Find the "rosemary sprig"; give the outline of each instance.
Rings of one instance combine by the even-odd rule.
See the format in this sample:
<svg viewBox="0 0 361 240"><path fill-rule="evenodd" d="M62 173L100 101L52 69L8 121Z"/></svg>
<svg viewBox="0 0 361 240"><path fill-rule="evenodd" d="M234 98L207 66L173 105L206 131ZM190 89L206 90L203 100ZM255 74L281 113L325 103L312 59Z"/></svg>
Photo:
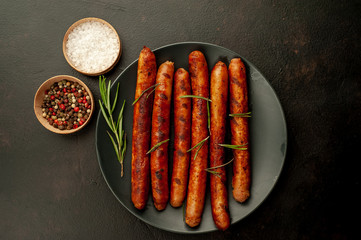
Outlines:
<svg viewBox="0 0 361 240"><path fill-rule="evenodd" d="M239 113L229 114L230 117L251 117L251 112L246 112L248 113Z"/></svg>
<svg viewBox="0 0 361 240"><path fill-rule="evenodd" d="M146 154L148 154L154 151L158 148L163 144L169 141L171 139L167 139L165 140L160 142L153 146Z"/></svg>
<svg viewBox="0 0 361 240"><path fill-rule="evenodd" d="M202 140L194 146L185 152L190 152L191 151L200 145L207 140L210 136L207 136L206 138Z"/></svg>
<svg viewBox="0 0 361 240"><path fill-rule="evenodd" d="M207 169L204 170L212 174L221 179L221 177L219 173L215 171Z"/></svg>
<svg viewBox="0 0 361 240"><path fill-rule="evenodd" d="M210 109L209 102L213 102L212 101L211 99L200 96L194 95L183 95L178 98L195 98L202 99L207 101L207 114L208 118L207 120L209 132L210 134Z"/></svg>
<svg viewBox="0 0 361 240"><path fill-rule="evenodd" d="M195 154L194 159L195 160L197 156L199 151L202 147L206 140L208 140L209 136L206 137L206 138L202 140L190 149L188 150L187 151L187 152L191 151L196 148L198 147L198 148Z"/></svg>
<svg viewBox="0 0 361 240"><path fill-rule="evenodd" d="M142 91L142 93L140 95L132 104L133 105L138 102L141 97L149 90L153 88L155 89L160 83L156 83L158 84L153 85L146 89Z"/></svg>
<svg viewBox="0 0 361 240"><path fill-rule="evenodd" d="M249 143L245 143L247 144L239 145L223 144L217 144L220 146L232 149L239 150L247 150L247 147L243 147L245 146Z"/></svg>
<svg viewBox="0 0 361 240"><path fill-rule="evenodd" d="M207 101L212 102L211 99L200 96L194 95L183 95L178 98L195 98L202 99Z"/></svg>
<svg viewBox="0 0 361 240"><path fill-rule="evenodd" d="M233 157L230 161L221 165L216 166L207 168L206 170L216 169L227 165L231 163L234 159Z"/></svg>
<svg viewBox="0 0 361 240"><path fill-rule="evenodd" d="M99 87L101 96L101 100L99 102L102 114L114 136L108 131L107 132L114 148L117 158L120 163L121 167L121 175L122 177L124 172L123 169L123 162L126 150L126 134L123 128L123 115L125 104L125 100L124 100L116 122L114 121L113 114L117 102L118 96L119 84L118 82L116 94L112 105L110 102L110 93L111 83L110 79L107 85L105 76L99 76Z"/></svg>
<svg viewBox="0 0 361 240"><path fill-rule="evenodd" d="M230 161L221 165L208 168L207 168L204 170L212 174L213 174L218 177L221 178L220 174L218 173L220 172L214 171L212 170L215 169L216 169L227 165L233 161L234 159L233 157Z"/></svg>

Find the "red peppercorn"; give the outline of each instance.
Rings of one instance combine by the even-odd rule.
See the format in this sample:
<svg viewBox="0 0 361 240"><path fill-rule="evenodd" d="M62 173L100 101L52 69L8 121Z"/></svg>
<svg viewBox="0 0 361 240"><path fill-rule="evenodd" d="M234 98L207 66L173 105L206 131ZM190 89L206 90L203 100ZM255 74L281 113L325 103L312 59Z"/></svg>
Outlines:
<svg viewBox="0 0 361 240"><path fill-rule="evenodd" d="M64 103L68 103L68 99L64 99Z"/></svg>
<svg viewBox="0 0 361 240"><path fill-rule="evenodd" d="M65 105L64 104L60 104L60 106L59 107L63 110L65 110Z"/></svg>
<svg viewBox="0 0 361 240"><path fill-rule="evenodd" d="M73 88L70 90L74 93L77 91L75 90L77 89Z"/></svg>
<svg viewBox="0 0 361 240"><path fill-rule="evenodd" d="M67 91L67 89L65 88L63 88L63 92L66 93Z"/></svg>
<svg viewBox="0 0 361 240"><path fill-rule="evenodd" d="M79 125L83 125L84 122L80 120L79 123Z"/></svg>
<svg viewBox="0 0 361 240"><path fill-rule="evenodd" d="M55 116L56 116L56 112L52 112L52 115Z"/></svg>
<svg viewBox="0 0 361 240"><path fill-rule="evenodd" d="M83 100L80 98L76 101L78 101L78 103L82 103Z"/></svg>
<svg viewBox="0 0 361 240"><path fill-rule="evenodd" d="M51 112L53 112L54 109L50 107L49 110Z"/></svg>
<svg viewBox="0 0 361 240"><path fill-rule="evenodd" d="M87 107L87 109L90 109L91 107L90 103Z"/></svg>
<svg viewBox="0 0 361 240"><path fill-rule="evenodd" d="M86 96L83 96L83 100L86 100Z"/></svg>
<svg viewBox="0 0 361 240"><path fill-rule="evenodd" d="M86 100L82 100L82 104L83 102L84 104L88 102Z"/></svg>
<svg viewBox="0 0 361 240"><path fill-rule="evenodd" d="M50 97L51 100L54 100L55 98L54 94L53 96L52 94Z"/></svg>
<svg viewBox="0 0 361 240"><path fill-rule="evenodd" d="M56 119L55 118L54 123L58 124L58 120Z"/></svg>
<svg viewBox="0 0 361 240"><path fill-rule="evenodd" d="M74 110L76 112L80 111L79 110L79 107L75 107Z"/></svg>
<svg viewBox="0 0 361 240"><path fill-rule="evenodd" d="M86 108L90 105L86 102L85 101L84 105Z"/></svg>
<svg viewBox="0 0 361 240"><path fill-rule="evenodd" d="M77 126L79 125L75 124L73 125L73 129L75 129L79 127Z"/></svg>

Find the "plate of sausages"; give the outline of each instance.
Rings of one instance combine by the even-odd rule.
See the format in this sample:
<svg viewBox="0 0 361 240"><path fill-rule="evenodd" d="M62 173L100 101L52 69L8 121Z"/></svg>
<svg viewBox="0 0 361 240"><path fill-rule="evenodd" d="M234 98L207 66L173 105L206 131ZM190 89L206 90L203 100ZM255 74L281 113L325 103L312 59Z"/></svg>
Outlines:
<svg viewBox="0 0 361 240"><path fill-rule="evenodd" d="M146 223L164 230L180 233L201 233L227 229L233 224L243 219L251 213L263 202L273 189L281 173L287 151L287 131L285 117L279 100L271 85L256 67L242 56L226 48L212 44L199 42L183 42L168 45L152 50L144 46L140 51L139 58L132 63L117 77L110 90L114 97L119 82L119 101L126 100L123 122L127 138L127 149L124 160L124 176L121 176L121 167L117 159L107 133L107 125L100 112L98 116L96 131L96 148L99 165L105 180L113 194L128 211Z"/></svg>

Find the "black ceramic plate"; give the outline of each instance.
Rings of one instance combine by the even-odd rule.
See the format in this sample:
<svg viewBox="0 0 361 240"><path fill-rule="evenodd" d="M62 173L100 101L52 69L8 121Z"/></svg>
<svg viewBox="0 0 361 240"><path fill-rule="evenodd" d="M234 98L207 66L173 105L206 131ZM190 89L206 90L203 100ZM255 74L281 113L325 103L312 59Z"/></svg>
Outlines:
<svg viewBox="0 0 361 240"><path fill-rule="evenodd" d="M230 216L232 224L237 222L246 217L262 203L272 190L281 172L285 157L287 145L287 139L286 124L282 108L276 95L269 83L254 65L238 54L222 47L207 43L191 42L185 42L168 45L154 50L158 66L166 60L175 61L175 69L182 67L188 70L188 54L196 49L203 52L207 60L210 71L218 60L222 60L228 65L231 59L235 57L241 57L246 66L249 91L249 106L252 113L250 120L250 143L252 175L251 196L246 203L241 204L234 201L231 192L231 181L228 181ZM120 82L120 96L116 112L119 111L122 101L127 100L124 115L124 127L127 134L127 150L124 162L124 178L120 174L120 165L116 158L112 145L106 132L107 128L106 123L100 112L97 119L96 138L96 147L99 164L106 182L113 193L123 206L138 218L151 225L169 231L183 233L199 233L217 230L211 215L210 195L208 189L202 220L200 226L195 228L189 228L184 222L182 208L174 208L169 204L164 211L158 212L153 205L151 194L145 210L140 211L133 207L131 200L131 153L133 109L131 104L134 100L134 96L136 84L137 66L137 59L121 73L112 86L113 97L116 89L116 84ZM172 144L170 144L169 175L172 171ZM232 177L231 164L227 168L229 179Z"/></svg>

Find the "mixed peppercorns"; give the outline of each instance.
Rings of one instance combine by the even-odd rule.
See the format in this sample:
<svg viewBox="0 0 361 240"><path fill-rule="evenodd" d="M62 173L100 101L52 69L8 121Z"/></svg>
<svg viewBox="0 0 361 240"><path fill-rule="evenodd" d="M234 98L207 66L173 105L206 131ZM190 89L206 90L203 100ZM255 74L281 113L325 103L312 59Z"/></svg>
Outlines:
<svg viewBox="0 0 361 240"><path fill-rule="evenodd" d="M68 130L75 129L84 124L89 117L91 112L91 99L88 92L81 85L76 82L65 80L63 80L53 84L49 89L45 91L45 95L42 106L43 117L47 119L50 125L61 130Z"/></svg>

